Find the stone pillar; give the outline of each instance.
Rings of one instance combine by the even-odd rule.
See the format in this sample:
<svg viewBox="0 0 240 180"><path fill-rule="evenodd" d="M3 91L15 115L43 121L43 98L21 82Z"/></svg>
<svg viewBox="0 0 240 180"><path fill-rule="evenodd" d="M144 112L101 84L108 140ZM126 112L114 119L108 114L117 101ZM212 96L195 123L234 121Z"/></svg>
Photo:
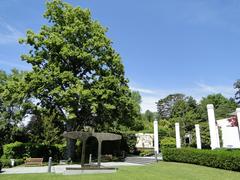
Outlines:
<svg viewBox="0 0 240 180"><path fill-rule="evenodd" d="M100 140L98 140L98 165L100 168L101 164L101 152L102 146L101 148L102 144L102 141Z"/></svg>
<svg viewBox="0 0 240 180"><path fill-rule="evenodd" d="M200 128L199 124L196 124L195 127L196 135L196 139L197 149L201 149L202 148L201 145L201 141Z"/></svg>
<svg viewBox="0 0 240 180"><path fill-rule="evenodd" d="M158 122L156 118L154 121L154 150L156 154L159 154L159 147L158 132Z"/></svg>
<svg viewBox="0 0 240 180"><path fill-rule="evenodd" d="M212 104L208 104L207 106L208 116L209 127L210 133L211 145L211 149L213 149L220 148L218 128L216 124L214 109L214 106Z"/></svg>
<svg viewBox="0 0 240 180"><path fill-rule="evenodd" d="M176 148L181 148L181 141L180 132L180 128L179 123L175 123L175 127L176 139Z"/></svg>

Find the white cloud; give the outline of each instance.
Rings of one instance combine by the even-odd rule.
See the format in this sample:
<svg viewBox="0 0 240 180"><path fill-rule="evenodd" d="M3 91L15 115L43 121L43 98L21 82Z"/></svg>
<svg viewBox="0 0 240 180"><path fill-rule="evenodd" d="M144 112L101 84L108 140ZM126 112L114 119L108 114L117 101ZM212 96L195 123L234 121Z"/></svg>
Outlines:
<svg viewBox="0 0 240 180"><path fill-rule="evenodd" d="M137 91L141 93L150 94L155 94L155 92L153 90L140 88L133 87L129 87L134 91Z"/></svg>
<svg viewBox="0 0 240 180"><path fill-rule="evenodd" d="M220 93L229 98L234 96L234 91L233 86L224 86L214 85L210 85L203 83L196 83L195 82L194 87L181 89L153 89L155 90L148 89L143 89L148 91L138 91L141 93L142 99L141 107L141 111L144 112L148 110L155 112L157 111L157 108L156 103L158 100L163 98L170 94L176 93L180 93L185 94L185 95L194 97L197 101L201 101L202 97L206 97L207 95L212 94ZM135 88L131 87L132 90L142 89L140 88Z"/></svg>
<svg viewBox="0 0 240 180"><path fill-rule="evenodd" d="M149 110L154 112L158 111L157 110L156 102L160 99L160 97L154 96L142 96L141 111L144 112L147 110Z"/></svg>
<svg viewBox="0 0 240 180"><path fill-rule="evenodd" d="M23 33L22 33L12 26L4 21L0 18L0 45L2 44L17 43L19 38L22 37L23 37Z"/></svg>
<svg viewBox="0 0 240 180"><path fill-rule="evenodd" d="M233 97L234 97L235 91L233 87L233 85L228 85L230 86L224 85L226 86L220 85L211 85L203 83L196 83L196 88L195 86L189 94L195 98L195 99L199 101L204 97L210 94L216 94L220 93L226 97L228 98Z"/></svg>

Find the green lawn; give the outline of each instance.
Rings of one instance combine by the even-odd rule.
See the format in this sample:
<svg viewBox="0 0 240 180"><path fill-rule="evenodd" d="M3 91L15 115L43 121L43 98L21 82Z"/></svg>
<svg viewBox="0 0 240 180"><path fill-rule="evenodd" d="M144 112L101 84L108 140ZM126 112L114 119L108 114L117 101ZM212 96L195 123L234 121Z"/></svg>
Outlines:
<svg viewBox="0 0 240 180"><path fill-rule="evenodd" d="M38 174L16 175L0 175L0 180L27 180L31 179L38 180L49 180L47 179L55 180L59 180L63 179L70 180L97 180L140 180L182 180L193 180L197 179L202 180L214 179L221 180L240 180L240 172L235 172L205 167L194 165L178 163L162 162L157 163L159 164L154 164L146 166L130 167L123 167L119 169L117 173L110 174L88 175L68 175L68 176L52 174Z"/></svg>

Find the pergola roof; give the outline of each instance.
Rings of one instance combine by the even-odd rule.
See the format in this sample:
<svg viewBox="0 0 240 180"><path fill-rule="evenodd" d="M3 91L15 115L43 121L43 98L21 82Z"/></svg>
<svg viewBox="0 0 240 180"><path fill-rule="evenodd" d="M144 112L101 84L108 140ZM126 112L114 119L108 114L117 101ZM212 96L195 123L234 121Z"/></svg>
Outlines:
<svg viewBox="0 0 240 180"><path fill-rule="evenodd" d="M85 140L89 138L90 137L96 137L98 140L103 141L110 141L121 140L123 136L111 133L102 133L88 132L76 131L72 131L70 132L64 132L63 136L66 138L75 139Z"/></svg>

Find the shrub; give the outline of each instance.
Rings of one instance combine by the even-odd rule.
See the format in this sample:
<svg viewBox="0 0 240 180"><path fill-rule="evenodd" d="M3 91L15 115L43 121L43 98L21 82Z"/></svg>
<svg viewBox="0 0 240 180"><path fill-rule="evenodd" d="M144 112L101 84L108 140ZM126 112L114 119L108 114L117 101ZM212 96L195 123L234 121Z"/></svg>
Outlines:
<svg viewBox="0 0 240 180"><path fill-rule="evenodd" d="M154 151L152 150L144 150L140 151L140 154L138 155L143 156L150 156L154 155Z"/></svg>
<svg viewBox="0 0 240 180"><path fill-rule="evenodd" d="M236 171L240 171L240 150L228 150L224 149L216 150L202 150L190 148L183 148L179 149L173 148L165 148L162 150L163 156L163 160L166 161L181 162L194 164L223 169Z"/></svg>
<svg viewBox="0 0 240 180"><path fill-rule="evenodd" d="M20 142L15 142L13 143L7 144L3 146L3 158L5 159L9 159L13 158L15 159L19 159L27 155L25 155L26 152L24 143Z"/></svg>
<svg viewBox="0 0 240 180"><path fill-rule="evenodd" d="M7 144L3 146L3 154L2 158L5 159L23 159L29 157L43 157L44 159L44 161L48 161L48 157L52 157L54 161L58 161L63 158L64 152L63 153L65 146L63 145L56 145L50 146L52 145L36 144L28 143L14 142L16 143Z"/></svg>
<svg viewBox="0 0 240 180"><path fill-rule="evenodd" d="M135 147L137 142L137 138L136 137L135 132L125 132L127 133L122 133L121 148L120 146L121 150L122 150L128 153L132 154L136 153L136 147Z"/></svg>
<svg viewBox="0 0 240 180"><path fill-rule="evenodd" d="M161 149L166 148L175 148L176 146L176 142L175 138L171 137L166 137L160 141L160 145Z"/></svg>
<svg viewBox="0 0 240 180"><path fill-rule="evenodd" d="M9 159L0 159L0 161L2 165L2 167L12 167L11 164L11 160ZM24 163L24 160L22 159L15 159L14 167L15 166L16 166L20 165Z"/></svg>

